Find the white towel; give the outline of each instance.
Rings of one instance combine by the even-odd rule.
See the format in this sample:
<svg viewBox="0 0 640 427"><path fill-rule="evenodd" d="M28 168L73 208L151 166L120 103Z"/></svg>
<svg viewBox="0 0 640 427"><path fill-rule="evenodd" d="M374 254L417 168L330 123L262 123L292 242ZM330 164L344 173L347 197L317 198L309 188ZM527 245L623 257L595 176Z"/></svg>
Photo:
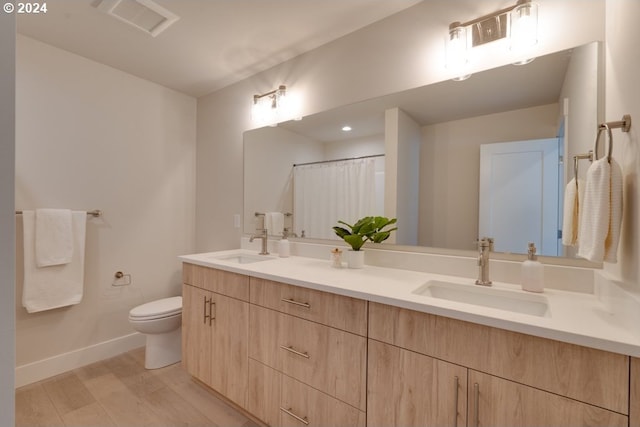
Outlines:
<svg viewBox="0 0 640 427"><path fill-rule="evenodd" d="M593 262L616 262L616 255L620 232L622 213L622 175L619 165L611 158L611 163L604 157L593 162L587 172L583 208L582 208L578 239L579 243L578 256Z"/></svg>
<svg viewBox="0 0 640 427"><path fill-rule="evenodd" d="M623 180L622 171L620 166L612 157L610 165L611 166L610 201L611 207L609 229L607 237L605 240L605 254L604 261L612 263L617 263L617 251L619 243L622 222L623 202Z"/></svg>
<svg viewBox="0 0 640 427"><path fill-rule="evenodd" d="M284 214L280 212L266 212L265 215L265 221L264 225L267 230L267 233L271 235L275 235L279 236L283 235L284 229Z"/></svg>
<svg viewBox="0 0 640 427"><path fill-rule="evenodd" d="M35 236L36 220L34 211L23 211L24 258L24 279L22 299L22 303L29 313L52 309L78 303L82 300L84 276L84 253L86 226L86 212L72 212L73 245L74 245L73 255L70 263L39 268L36 266L35 255Z"/></svg>
<svg viewBox="0 0 640 427"><path fill-rule="evenodd" d="M568 183L564 194L562 240L563 245L568 246L576 246L578 243L578 239L579 221L581 209L581 203L583 203L584 197L584 180L578 179L577 186L575 178Z"/></svg>
<svg viewBox="0 0 640 427"><path fill-rule="evenodd" d="M67 264L72 261L73 251L73 245L72 218L71 211L64 209L37 209L35 213L35 255L37 267L44 267L56 265Z"/></svg>

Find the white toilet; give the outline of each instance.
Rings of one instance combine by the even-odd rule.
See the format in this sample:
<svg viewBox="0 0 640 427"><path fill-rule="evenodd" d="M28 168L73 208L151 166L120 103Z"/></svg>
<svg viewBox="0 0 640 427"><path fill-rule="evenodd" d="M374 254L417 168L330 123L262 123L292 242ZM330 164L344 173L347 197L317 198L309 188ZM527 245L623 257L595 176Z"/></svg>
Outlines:
<svg viewBox="0 0 640 427"><path fill-rule="evenodd" d="M182 296L177 296L158 300L143 304L130 310L129 315L129 322L137 331L146 335L145 364L145 369L158 369L181 361L181 332L182 310Z"/></svg>

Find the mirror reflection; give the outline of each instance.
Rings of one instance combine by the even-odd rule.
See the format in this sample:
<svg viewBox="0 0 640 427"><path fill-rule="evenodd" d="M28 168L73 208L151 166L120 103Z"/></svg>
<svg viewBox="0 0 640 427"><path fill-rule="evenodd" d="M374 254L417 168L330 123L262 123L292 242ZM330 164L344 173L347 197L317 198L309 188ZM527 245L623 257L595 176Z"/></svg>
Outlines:
<svg viewBox="0 0 640 427"><path fill-rule="evenodd" d="M572 250L561 243L564 186L574 176L573 157L592 149L600 107L598 97L602 51L599 42L544 56L524 66L509 65L478 73L463 82L446 81L338 108L272 127L251 130L244 134L244 232L251 233L262 226L262 218L254 216L256 212L293 213L284 219L284 227L298 237L336 239L331 229L337 220L354 221L361 216L378 214L398 218L399 229L392 243L450 249L474 250L477 237L490 236L495 238L495 249L500 252L527 253L527 242L534 242L541 255L574 257ZM588 164L580 163L579 176L585 175Z"/></svg>

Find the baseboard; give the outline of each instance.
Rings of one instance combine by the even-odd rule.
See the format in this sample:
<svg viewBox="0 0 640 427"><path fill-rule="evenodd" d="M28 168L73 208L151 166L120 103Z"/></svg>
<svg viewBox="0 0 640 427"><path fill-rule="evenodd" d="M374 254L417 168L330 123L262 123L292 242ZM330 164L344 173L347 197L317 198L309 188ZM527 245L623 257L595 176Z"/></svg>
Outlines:
<svg viewBox="0 0 640 427"><path fill-rule="evenodd" d="M132 334L106 341L76 350L31 363L16 367L15 372L15 386L16 388L36 382L107 358L113 357L125 352L145 345L145 335L136 332Z"/></svg>

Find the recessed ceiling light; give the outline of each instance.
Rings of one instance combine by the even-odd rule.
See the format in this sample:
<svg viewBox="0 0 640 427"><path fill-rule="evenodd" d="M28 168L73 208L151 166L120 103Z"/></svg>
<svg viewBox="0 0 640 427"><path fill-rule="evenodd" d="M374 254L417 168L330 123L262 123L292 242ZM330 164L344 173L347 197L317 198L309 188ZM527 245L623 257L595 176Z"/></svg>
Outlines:
<svg viewBox="0 0 640 427"><path fill-rule="evenodd" d="M349 126L347 125L342 127L342 131L347 132L351 131L353 129Z"/></svg>

